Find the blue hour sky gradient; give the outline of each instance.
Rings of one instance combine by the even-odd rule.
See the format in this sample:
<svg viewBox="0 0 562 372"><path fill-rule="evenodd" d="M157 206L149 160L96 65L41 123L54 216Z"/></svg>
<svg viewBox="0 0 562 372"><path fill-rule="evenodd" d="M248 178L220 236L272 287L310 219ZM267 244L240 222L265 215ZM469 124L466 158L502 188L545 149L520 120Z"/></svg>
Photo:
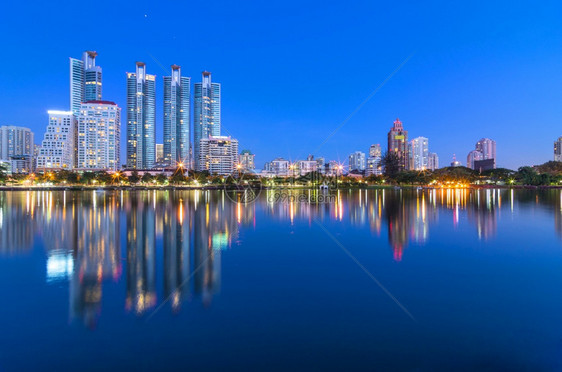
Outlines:
<svg viewBox="0 0 562 372"><path fill-rule="evenodd" d="M410 60L331 138L313 155L344 161L353 150L367 151L371 143L381 143L386 149L386 135L394 119L399 116L411 137L428 136L431 151L438 153L442 167L450 162L454 152L463 164L478 138L487 137L497 140L498 166L513 168L553 160L553 141L562 134L562 4L555 2L391 2L357 1L339 2L313 1L218 1L160 2L141 0L133 2L105 1L5 2L0 6L0 125L26 125L36 132L36 144L41 142L47 121L47 109L69 109L69 57L79 58L84 50L97 50L97 62L103 69L103 98L126 107L126 71L134 71L134 61L146 61L148 72L157 75L157 143L162 141L162 76L169 75L170 64L180 64L184 75L192 76L192 83L200 81L200 72L205 69L213 72L213 80L222 83L223 133L239 139L241 149L250 148L256 155L257 167L279 155L296 161L314 151L410 54ZM123 109L122 132L124 140L126 117Z"/></svg>

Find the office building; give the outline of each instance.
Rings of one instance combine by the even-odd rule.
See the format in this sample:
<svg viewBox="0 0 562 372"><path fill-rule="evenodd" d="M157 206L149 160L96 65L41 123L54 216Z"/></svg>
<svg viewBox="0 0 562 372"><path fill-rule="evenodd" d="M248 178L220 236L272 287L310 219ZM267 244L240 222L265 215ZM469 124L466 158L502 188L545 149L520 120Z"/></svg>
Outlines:
<svg viewBox="0 0 562 372"><path fill-rule="evenodd" d="M39 154L37 158L37 169L42 170L73 169L75 165L75 153L76 143L75 139L76 123L75 118L72 111L58 111L52 110L48 112L49 116L49 120Z"/></svg>
<svg viewBox="0 0 562 372"><path fill-rule="evenodd" d="M29 155L33 157L34 143L34 133L28 128L16 126L0 126L0 160L9 160L11 156Z"/></svg>
<svg viewBox="0 0 562 372"><path fill-rule="evenodd" d="M201 139L206 139L210 136L216 137L221 135L221 84L211 82L211 73L205 70L202 74L202 82L194 84L194 156L196 160L196 170L203 170L198 167L202 164L199 162L200 156Z"/></svg>
<svg viewBox="0 0 562 372"><path fill-rule="evenodd" d="M190 87L191 79L181 75L181 67L177 65L171 65L172 72L170 76L164 76L164 162L169 165L174 166L180 163L187 167L190 163L189 159L190 149Z"/></svg>
<svg viewBox="0 0 562 372"><path fill-rule="evenodd" d="M95 59L98 54L94 51L87 51L83 53L82 60L70 58L70 109L77 118L80 113L80 106L83 102L102 99L102 67L96 66Z"/></svg>
<svg viewBox="0 0 562 372"><path fill-rule="evenodd" d="M558 138L559 139L555 142L554 143L554 161L562 162L562 136Z"/></svg>
<svg viewBox="0 0 562 372"><path fill-rule="evenodd" d="M392 127L388 134L388 151L396 154L399 160L399 168L403 170L408 168L409 159L408 152L408 132L404 130L402 122L397 118L393 123Z"/></svg>
<svg viewBox="0 0 562 372"><path fill-rule="evenodd" d="M249 150L242 150L242 151L239 158L239 162L242 170L246 172L254 172L255 166L255 155Z"/></svg>
<svg viewBox="0 0 562 372"><path fill-rule="evenodd" d="M210 136L207 138L200 140L199 163L198 170L208 170L211 174L222 175L232 174L236 170L236 166L238 163L238 140L225 136Z"/></svg>
<svg viewBox="0 0 562 372"><path fill-rule="evenodd" d="M146 65L142 62L136 62L136 73L127 73L127 157L126 166L130 169L151 169L156 161L155 150L155 75L150 75L146 73Z"/></svg>
<svg viewBox="0 0 562 372"><path fill-rule="evenodd" d="M357 151L349 155L349 171L363 172L366 168L366 157L365 153L360 151Z"/></svg>
<svg viewBox="0 0 562 372"><path fill-rule="evenodd" d="M121 110L114 102L106 101L90 101L82 104L77 125L78 129L77 164L77 168L87 170L109 170L116 171L120 169L120 124Z"/></svg>

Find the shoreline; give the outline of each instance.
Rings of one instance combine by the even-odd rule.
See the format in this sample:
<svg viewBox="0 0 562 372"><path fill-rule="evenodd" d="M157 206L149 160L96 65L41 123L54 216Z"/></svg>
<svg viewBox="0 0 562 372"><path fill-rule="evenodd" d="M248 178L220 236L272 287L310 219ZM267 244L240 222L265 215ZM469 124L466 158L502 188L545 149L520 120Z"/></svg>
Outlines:
<svg viewBox="0 0 562 372"><path fill-rule="evenodd" d="M193 190L214 191L218 190L233 191L241 190L235 186L227 187L223 185L193 186L170 185L164 186L133 186L127 185L111 186L75 185L77 186L0 186L0 191L98 191L125 190L129 191L162 190L171 191L180 190L184 191ZM455 189L525 189L529 190L546 189L562 189L562 185L537 186L529 185L471 185L464 187L442 187L424 186L402 185L370 185L366 186L359 186L332 188L325 191L345 190L392 189L415 190L419 189L426 190ZM315 189L321 191L318 187L304 186L285 187L281 186L264 186L262 187L246 187L249 189L272 190L308 190Z"/></svg>

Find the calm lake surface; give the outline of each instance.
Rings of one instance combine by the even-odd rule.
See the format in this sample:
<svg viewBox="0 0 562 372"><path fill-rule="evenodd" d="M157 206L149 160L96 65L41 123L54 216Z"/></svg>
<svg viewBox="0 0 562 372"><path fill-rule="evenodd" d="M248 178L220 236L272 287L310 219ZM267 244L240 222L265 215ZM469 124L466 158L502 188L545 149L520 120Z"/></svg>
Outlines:
<svg viewBox="0 0 562 372"><path fill-rule="evenodd" d="M343 190L317 204L318 192L303 190L279 197L279 191L263 191L254 203L236 203L236 196L220 191L17 191L0 193L0 371L59 369L80 369L283 370L562 370L562 191L496 190Z"/></svg>

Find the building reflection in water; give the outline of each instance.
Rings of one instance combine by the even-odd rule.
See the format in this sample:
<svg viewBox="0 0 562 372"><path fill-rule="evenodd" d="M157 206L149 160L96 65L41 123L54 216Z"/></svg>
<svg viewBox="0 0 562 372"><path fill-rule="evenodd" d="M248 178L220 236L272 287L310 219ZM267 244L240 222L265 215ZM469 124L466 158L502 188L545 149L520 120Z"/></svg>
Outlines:
<svg viewBox="0 0 562 372"><path fill-rule="evenodd" d="M155 233L156 226L155 215L155 209L150 199L150 193L146 194L139 192L130 192L126 200L125 211L127 218L126 226L127 226L126 240L127 244L126 265L126 284L127 288L126 305L126 310L134 310L137 314L141 314L150 309L156 305L156 260Z"/></svg>
<svg viewBox="0 0 562 372"><path fill-rule="evenodd" d="M404 259L408 246L425 244L430 239L431 227L439 220L455 229L466 227L475 231L480 240L494 237L502 213L507 215L540 205L553 212L555 233L562 239L562 190L549 190L540 192L527 190L461 189L388 189L368 190L338 190L328 193L317 190L284 190L284 198L275 197L279 190L266 190L255 203L247 204L222 191L80 191L40 191L0 192L0 252L2 259L12 255L29 253L39 242L46 254L46 282L51 283L69 282L69 313L71 319L78 319L91 327L95 326L100 315L105 284L123 286L125 292L124 306L130 312L140 315L152 313L158 304L165 303L172 312L179 312L187 300L200 301L208 307L221 288L221 261L223 252L239 239L240 226L256 227L256 209L264 219L285 224L292 229L297 224L311 224L315 221L355 228L366 228L379 238L386 229L393 259L399 261Z"/></svg>

